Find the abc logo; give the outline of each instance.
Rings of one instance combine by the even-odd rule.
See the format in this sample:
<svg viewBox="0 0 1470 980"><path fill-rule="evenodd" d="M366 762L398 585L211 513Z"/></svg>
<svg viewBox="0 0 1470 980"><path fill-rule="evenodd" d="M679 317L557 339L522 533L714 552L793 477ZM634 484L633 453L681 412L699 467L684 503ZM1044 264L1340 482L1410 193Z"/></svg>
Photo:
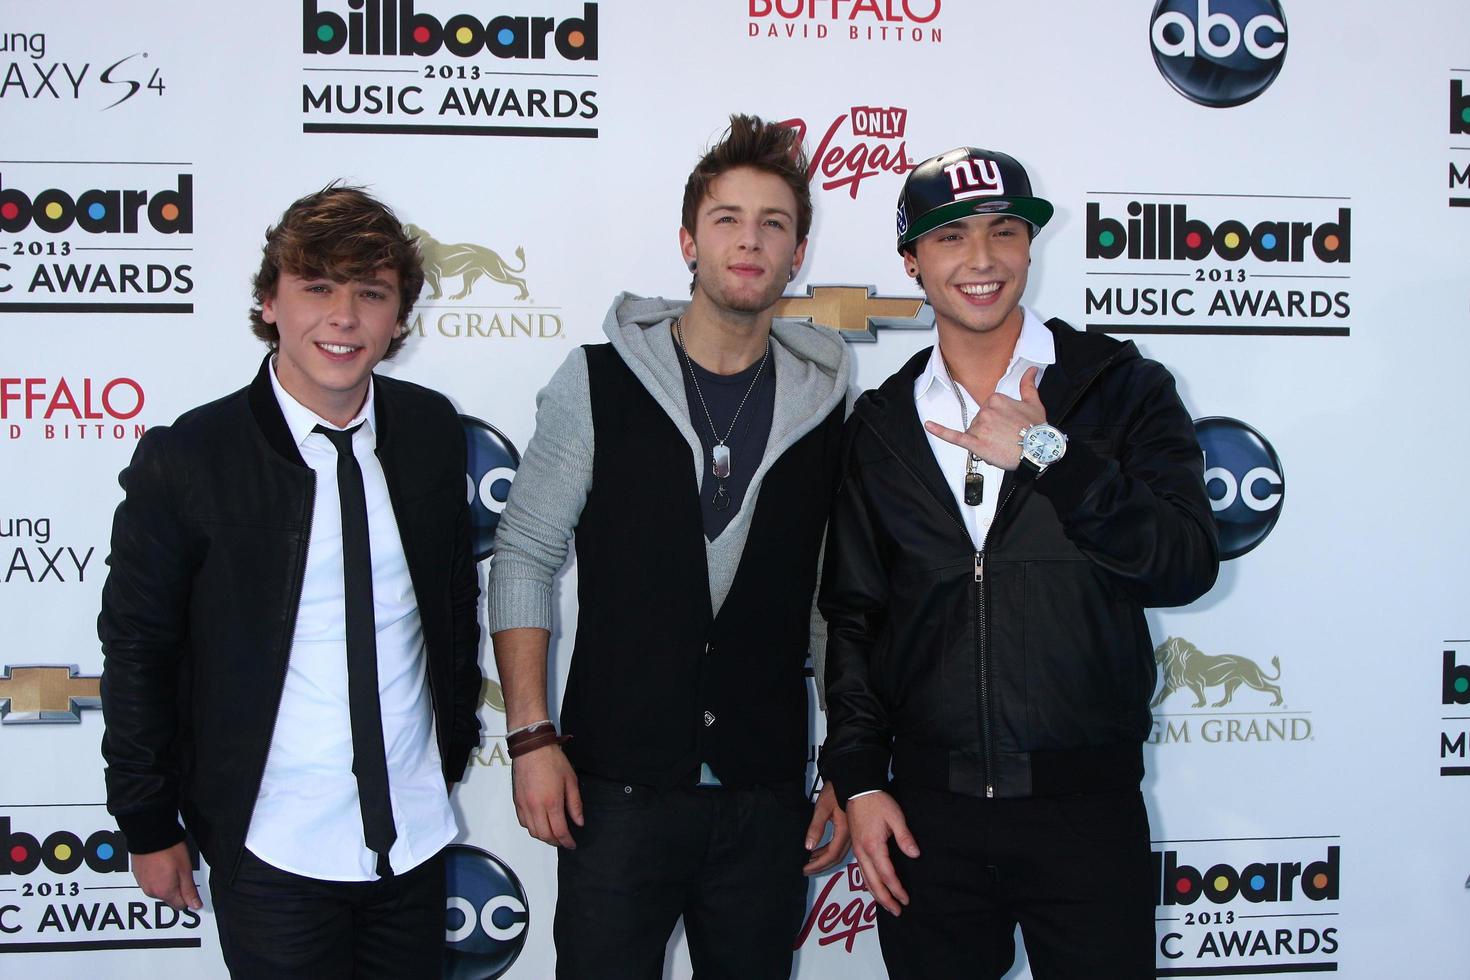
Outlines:
<svg viewBox="0 0 1470 980"><path fill-rule="evenodd" d="M487 423L473 417L461 415L467 446L467 499L470 506L475 559L479 562L493 554L495 532L520 460L519 452L505 435Z"/></svg>
<svg viewBox="0 0 1470 980"><path fill-rule="evenodd" d="M1271 85L1282 67L1287 46L1287 32L1282 7L1278 0L1157 0L1150 27L1150 39L1156 64L1164 78L1182 95L1199 104L1216 108L1236 107L1257 97Z"/></svg>
<svg viewBox="0 0 1470 980"><path fill-rule="evenodd" d="M1222 560L1234 559L1249 552L1266 538L1279 518L1285 490L1281 463L1274 449L1260 433L1244 423L1231 418L1211 417L1195 421L1197 437L1204 454L1206 489L1218 529Z"/></svg>
<svg viewBox="0 0 1470 980"><path fill-rule="evenodd" d="M519 956L524 946L529 918L525 891L513 871L497 857L481 849L466 845L451 845L446 850L446 943L443 977L447 980L494 980L504 975Z"/></svg>

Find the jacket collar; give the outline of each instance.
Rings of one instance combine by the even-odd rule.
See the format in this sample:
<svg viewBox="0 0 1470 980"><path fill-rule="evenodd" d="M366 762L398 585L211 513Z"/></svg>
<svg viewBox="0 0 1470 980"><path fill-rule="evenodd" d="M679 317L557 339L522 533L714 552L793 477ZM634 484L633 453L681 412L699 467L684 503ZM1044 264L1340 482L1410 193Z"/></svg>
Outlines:
<svg viewBox="0 0 1470 980"><path fill-rule="evenodd" d="M932 347L919 351L877 389L867 392L853 409L907 463L938 503L963 525L954 497L930 448L915 405L914 386L932 355ZM1056 359L1045 371L1038 391L1051 423L1061 426L1078 398L1099 374L1115 363L1140 356L1132 341L1122 342L1106 335L1079 332L1058 318L1045 321L1055 341ZM1014 473L1008 473L1000 492L1004 495L1017 480Z"/></svg>
<svg viewBox="0 0 1470 980"><path fill-rule="evenodd" d="M306 464L300 453L275 396L269 374L271 353L267 353L262 360L258 371L247 390L247 398L250 409L261 434L269 446L285 459L304 468Z"/></svg>
<svg viewBox="0 0 1470 980"><path fill-rule="evenodd" d="M1112 365L1121 361L1137 359L1140 355L1133 341L1121 342L1105 334L1080 332L1061 320L1054 317L1045 324L1052 331L1058 359L1045 372L1038 390L1050 422L1059 426L1063 424L1076 401L1096 377Z"/></svg>
<svg viewBox="0 0 1470 980"><path fill-rule="evenodd" d="M270 377L270 361L272 354L268 353L263 359L256 375L247 389L247 398L250 410L263 437L270 447L287 460L303 468L307 465L301 455L276 398ZM386 406L391 397L381 377L374 375L374 430L376 435L377 451L380 457L390 445L392 426L392 411Z"/></svg>

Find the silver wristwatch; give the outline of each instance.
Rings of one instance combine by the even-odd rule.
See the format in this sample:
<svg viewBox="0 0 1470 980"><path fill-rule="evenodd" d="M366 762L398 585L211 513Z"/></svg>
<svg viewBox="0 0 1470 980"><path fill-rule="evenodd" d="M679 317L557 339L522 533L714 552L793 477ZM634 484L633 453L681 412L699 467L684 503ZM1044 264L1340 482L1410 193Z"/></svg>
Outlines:
<svg viewBox="0 0 1470 980"><path fill-rule="evenodd" d="M1033 424L1021 431L1019 444L1021 448L1020 468L1038 477L1066 454L1067 436L1054 426L1046 423Z"/></svg>

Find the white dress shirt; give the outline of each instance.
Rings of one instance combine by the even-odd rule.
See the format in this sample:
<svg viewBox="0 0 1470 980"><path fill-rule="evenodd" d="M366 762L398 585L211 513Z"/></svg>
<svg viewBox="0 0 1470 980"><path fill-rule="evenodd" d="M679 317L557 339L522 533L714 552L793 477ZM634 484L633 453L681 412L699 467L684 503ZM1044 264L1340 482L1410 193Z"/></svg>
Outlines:
<svg viewBox="0 0 1470 980"><path fill-rule="evenodd" d="M281 388L272 363L271 381L289 430L305 462L316 472L316 489L305 573L286 677L263 778L246 839L246 847L262 861L284 871L323 880L364 881L376 879L376 855L366 847L356 781L352 771L353 753L346 659L344 577L340 501L336 472L338 452L326 436L312 431L315 425L345 429L364 421L351 443L363 475L372 562L379 692L391 801L397 836L388 856L394 872L401 875L429 858L452 840L458 831L449 802L435 736L420 615L382 467L376 454L375 415L371 382L362 413L347 426L338 427L320 418Z"/></svg>
<svg viewBox="0 0 1470 980"><path fill-rule="evenodd" d="M1004 470L981 460L977 466L983 477L983 499L977 507L964 503L964 478L967 470L968 452L926 431L928 442L942 473L953 494L976 550L982 550L996 512ZM963 431L967 426L962 420L957 390L965 405L964 418L973 423L980 409L970 392L952 382L940 348L936 343L928 363L915 381L914 396L920 421L933 421L952 429ZM1046 367L1055 362L1055 344L1050 329L1028 309L1023 307L1023 322L1010 362L996 389L998 393L1019 400L1021 379L1028 367L1038 367L1037 385Z"/></svg>

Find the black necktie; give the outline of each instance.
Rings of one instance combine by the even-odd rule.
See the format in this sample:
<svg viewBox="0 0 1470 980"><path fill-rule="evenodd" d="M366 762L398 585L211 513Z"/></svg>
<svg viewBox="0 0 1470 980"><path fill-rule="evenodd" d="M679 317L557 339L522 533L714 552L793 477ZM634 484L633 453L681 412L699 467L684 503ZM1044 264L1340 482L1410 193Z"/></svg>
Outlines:
<svg viewBox="0 0 1470 980"><path fill-rule="evenodd" d="M361 470L352 449L352 437L360 425L346 431L317 426L313 429L333 442L338 454L337 469L343 542L346 652L350 717L353 749L353 772L356 778L366 846L377 854L377 872L382 878L393 875L388 856L396 835L391 805L378 684L372 570L367 508Z"/></svg>

